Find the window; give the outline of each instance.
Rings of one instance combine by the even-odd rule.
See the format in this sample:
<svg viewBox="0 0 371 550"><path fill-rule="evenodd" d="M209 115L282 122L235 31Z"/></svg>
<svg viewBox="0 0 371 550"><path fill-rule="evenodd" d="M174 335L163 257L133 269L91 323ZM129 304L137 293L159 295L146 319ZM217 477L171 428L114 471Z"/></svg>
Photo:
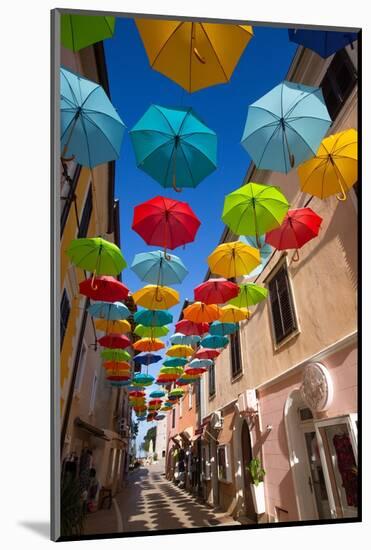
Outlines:
<svg viewBox="0 0 371 550"><path fill-rule="evenodd" d="M87 350L87 346L84 342L82 345L77 373L75 387L75 393L79 393L81 388L82 381L84 376L86 361Z"/></svg>
<svg viewBox="0 0 371 550"><path fill-rule="evenodd" d="M321 85L324 97L330 116L334 120L340 111L343 105L349 96L357 81L357 72L347 52L343 49L335 54L322 81Z"/></svg>
<svg viewBox="0 0 371 550"><path fill-rule="evenodd" d="M78 238L82 238L87 236L88 230L89 225L92 211L92 186L90 186L86 199L81 219L80 221L80 225L78 233Z"/></svg>
<svg viewBox="0 0 371 550"><path fill-rule="evenodd" d="M208 375L209 393L209 397L215 396L216 391L215 386L215 365L214 363L209 367L208 371Z"/></svg>
<svg viewBox="0 0 371 550"><path fill-rule="evenodd" d="M229 445L219 445L217 451L218 478L219 480L224 481L231 482L231 471L230 450Z"/></svg>
<svg viewBox="0 0 371 550"><path fill-rule="evenodd" d="M181 419L183 412L183 399L182 397L179 401L179 416Z"/></svg>
<svg viewBox="0 0 371 550"><path fill-rule="evenodd" d="M209 444L205 443L202 446L202 476L204 480L209 480L211 479L211 475L210 454L210 449Z"/></svg>
<svg viewBox="0 0 371 550"><path fill-rule="evenodd" d="M191 384L189 388L188 399L189 409L191 409L193 404L193 387Z"/></svg>
<svg viewBox="0 0 371 550"><path fill-rule="evenodd" d="M62 349L64 337L66 331L71 309L70 302L65 288L62 294L62 297L60 307L60 316L61 314L60 323L60 348Z"/></svg>
<svg viewBox="0 0 371 550"><path fill-rule="evenodd" d="M194 383L195 393L195 404L196 410L198 410L200 405L200 379L199 379Z"/></svg>
<svg viewBox="0 0 371 550"><path fill-rule="evenodd" d="M242 364L241 355L240 340L239 329L236 332L230 335L230 347L231 361L232 379L239 375L242 371Z"/></svg>
<svg viewBox="0 0 371 550"><path fill-rule="evenodd" d="M283 264L269 282L269 293L275 341L277 345L288 336L297 330L297 323L296 318L286 264Z"/></svg>
<svg viewBox="0 0 371 550"><path fill-rule="evenodd" d="M62 236L72 203L74 199L75 193L81 170L81 166L72 161L68 163L62 163L60 192L61 206L60 232ZM69 175L73 173L72 177Z"/></svg>
<svg viewBox="0 0 371 550"><path fill-rule="evenodd" d="M95 373L93 380L92 386L91 393L89 408L89 415L93 414L96 396L97 386L98 378L96 374Z"/></svg>
<svg viewBox="0 0 371 550"><path fill-rule="evenodd" d="M175 412L176 414L175 408L173 408L172 413L172 428L175 428Z"/></svg>

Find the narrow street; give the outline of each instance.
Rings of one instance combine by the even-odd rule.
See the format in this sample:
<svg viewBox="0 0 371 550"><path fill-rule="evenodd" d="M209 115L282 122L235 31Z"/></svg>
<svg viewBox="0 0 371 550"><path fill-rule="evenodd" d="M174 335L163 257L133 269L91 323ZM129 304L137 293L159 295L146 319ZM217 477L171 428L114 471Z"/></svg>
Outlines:
<svg viewBox="0 0 371 550"><path fill-rule="evenodd" d="M163 474L163 468L156 464L143 467L129 475L126 488L114 498L111 509L100 510L95 513L89 514L85 524L84 534L95 534L129 532L141 532L151 530L166 530L227 525L240 525L224 513L214 513L208 507L197 502L196 499L167 480Z"/></svg>

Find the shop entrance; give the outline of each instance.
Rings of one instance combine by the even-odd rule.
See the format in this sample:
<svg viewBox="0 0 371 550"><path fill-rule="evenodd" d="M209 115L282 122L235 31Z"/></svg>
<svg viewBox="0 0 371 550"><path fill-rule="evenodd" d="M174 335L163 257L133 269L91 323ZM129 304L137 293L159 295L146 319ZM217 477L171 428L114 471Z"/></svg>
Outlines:
<svg viewBox="0 0 371 550"><path fill-rule="evenodd" d="M254 507L251 491L251 485L250 487L251 480L250 475L247 469L249 464L252 459L252 453L250 433L248 425L246 421L244 421L242 426L241 437L242 459L243 469L244 491L244 496L246 516L250 519L256 522L257 518Z"/></svg>

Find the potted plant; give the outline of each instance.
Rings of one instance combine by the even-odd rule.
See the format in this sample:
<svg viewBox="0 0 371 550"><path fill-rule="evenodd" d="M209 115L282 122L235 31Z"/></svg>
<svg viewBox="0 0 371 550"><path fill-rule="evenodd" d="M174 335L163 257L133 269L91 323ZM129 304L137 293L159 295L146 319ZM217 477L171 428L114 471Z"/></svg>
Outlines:
<svg viewBox="0 0 371 550"><path fill-rule="evenodd" d="M252 482L251 487L252 496L256 513L261 514L265 512L265 504L264 481L264 477L266 473L262 467L259 458L253 458L250 462L247 468L250 474Z"/></svg>

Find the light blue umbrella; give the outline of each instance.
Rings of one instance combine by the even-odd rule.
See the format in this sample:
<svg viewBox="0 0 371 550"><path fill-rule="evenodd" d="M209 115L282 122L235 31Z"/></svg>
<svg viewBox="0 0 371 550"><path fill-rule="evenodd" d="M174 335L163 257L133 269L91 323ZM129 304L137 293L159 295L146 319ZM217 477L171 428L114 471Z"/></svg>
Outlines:
<svg viewBox="0 0 371 550"><path fill-rule="evenodd" d="M209 359L193 359L189 364L189 368L208 368L214 364L213 360Z"/></svg>
<svg viewBox="0 0 371 550"><path fill-rule="evenodd" d="M104 90L100 85L62 67L60 71L61 101L60 109L61 115L61 148L63 157L73 155L78 163L91 168L97 165L118 159L120 152L125 126Z"/></svg>
<svg viewBox="0 0 371 550"><path fill-rule="evenodd" d="M317 150L331 123L331 119L329 114L320 88L284 81L258 100L249 106L247 119L241 143L247 151L258 168L287 173L293 168L316 154Z"/></svg>
<svg viewBox="0 0 371 550"><path fill-rule="evenodd" d="M259 250L260 254L261 264L256 267L253 271L249 273L248 278L250 279L258 276L262 272L270 257L273 252L273 248L269 244L265 242L265 235L261 235L259 238L259 242L260 246ZM256 236L240 236L238 240L248 245L256 248L257 244L257 240Z"/></svg>
<svg viewBox="0 0 371 550"><path fill-rule="evenodd" d="M238 324L234 323L233 323L216 321L211 324L209 329L210 333L210 335L217 336L224 336L232 334L236 332L238 328Z"/></svg>
<svg viewBox="0 0 371 550"><path fill-rule="evenodd" d="M225 336L215 336L209 335L211 336L207 336L201 340L200 345L205 348L207 348L216 349L225 347L229 342L229 339Z"/></svg>
<svg viewBox="0 0 371 550"><path fill-rule="evenodd" d="M188 272L181 259L177 256L170 254L166 254L162 251L158 250L159 251L154 251L136 254L132 263L131 268L140 279L149 283L164 286L182 283Z"/></svg>
<svg viewBox="0 0 371 550"><path fill-rule="evenodd" d="M97 318L109 320L111 321L127 319L130 315L130 310L125 305L120 302L107 302L101 301L93 304L89 306L88 311L91 316Z"/></svg>
<svg viewBox="0 0 371 550"><path fill-rule="evenodd" d="M200 336L195 335L191 335L189 336L179 333L174 333L170 338L171 345L187 345L192 346L200 342L201 339Z"/></svg>
<svg viewBox="0 0 371 550"><path fill-rule="evenodd" d="M166 310L153 310L144 309L137 311L134 315L134 319L135 323L144 325L145 326L161 326L166 325L172 323L174 317Z"/></svg>
<svg viewBox="0 0 371 550"><path fill-rule="evenodd" d="M166 394L166 392L162 390L154 390L156 391L152 391L149 395L150 398L161 398L165 396Z"/></svg>
<svg viewBox="0 0 371 550"><path fill-rule="evenodd" d="M174 357L172 358L167 359L163 362L163 366L168 367L174 367L183 366L187 364L188 360L184 358L180 357Z"/></svg>
<svg viewBox="0 0 371 550"><path fill-rule="evenodd" d="M217 168L217 135L205 125L192 108L168 108L152 104L130 132L135 153L137 165L165 188L189 187L194 188L206 177Z"/></svg>

